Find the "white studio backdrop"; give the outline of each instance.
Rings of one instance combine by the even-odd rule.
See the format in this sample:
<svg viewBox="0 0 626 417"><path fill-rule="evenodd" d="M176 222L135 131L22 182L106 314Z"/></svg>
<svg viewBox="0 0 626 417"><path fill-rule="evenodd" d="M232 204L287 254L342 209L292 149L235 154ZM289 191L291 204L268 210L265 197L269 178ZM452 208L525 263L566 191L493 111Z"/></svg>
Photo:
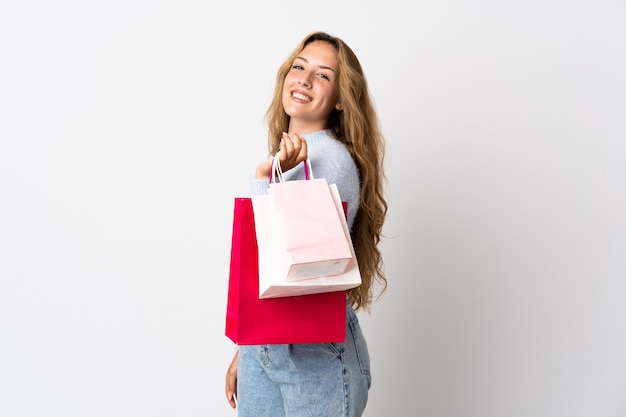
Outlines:
<svg viewBox="0 0 626 417"><path fill-rule="evenodd" d="M626 5L623 1L437 2L261 2L139 1L82 2L4 1L0 12L0 417L64 416L235 416L224 399L224 375L235 346L223 335L233 198L247 194L247 180L267 151L263 114L271 99L276 68L306 34L319 28L341 37L353 47L364 67L388 142L386 165L390 209L383 244L390 289L369 314L360 315L372 356L373 384L366 416L467 417L618 417L626 414L626 143Z"/></svg>

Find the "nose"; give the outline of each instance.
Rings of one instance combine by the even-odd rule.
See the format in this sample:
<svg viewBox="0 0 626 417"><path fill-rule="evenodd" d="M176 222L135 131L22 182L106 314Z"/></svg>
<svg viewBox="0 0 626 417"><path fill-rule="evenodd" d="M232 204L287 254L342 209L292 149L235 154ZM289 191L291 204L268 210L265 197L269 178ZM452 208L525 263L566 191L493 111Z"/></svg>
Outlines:
<svg viewBox="0 0 626 417"><path fill-rule="evenodd" d="M298 82L301 85L306 88L309 88L311 85L309 78L308 80L308 75L304 75L304 73Z"/></svg>

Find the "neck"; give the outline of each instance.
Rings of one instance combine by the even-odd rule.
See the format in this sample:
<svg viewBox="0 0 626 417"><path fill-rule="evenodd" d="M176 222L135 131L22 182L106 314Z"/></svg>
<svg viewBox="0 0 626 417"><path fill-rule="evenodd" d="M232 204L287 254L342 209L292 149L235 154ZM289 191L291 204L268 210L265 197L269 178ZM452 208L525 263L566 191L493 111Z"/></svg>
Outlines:
<svg viewBox="0 0 626 417"><path fill-rule="evenodd" d="M288 131L300 134L305 134L320 131L326 129L326 121L317 123L305 122L298 120L291 119L289 125Z"/></svg>

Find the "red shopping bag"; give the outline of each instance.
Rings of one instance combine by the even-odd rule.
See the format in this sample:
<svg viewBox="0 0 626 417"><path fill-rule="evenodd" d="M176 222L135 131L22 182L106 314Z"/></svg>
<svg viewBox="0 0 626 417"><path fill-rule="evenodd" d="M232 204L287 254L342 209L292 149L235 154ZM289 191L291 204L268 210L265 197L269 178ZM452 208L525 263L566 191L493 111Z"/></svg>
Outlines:
<svg viewBox="0 0 626 417"><path fill-rule="evenodd" d="M346 291L340 291L280 298L259 299L258 255L252 202L250 198L235 198L226 319L226 336L238 345L344 342L346 337Z"/></svg>

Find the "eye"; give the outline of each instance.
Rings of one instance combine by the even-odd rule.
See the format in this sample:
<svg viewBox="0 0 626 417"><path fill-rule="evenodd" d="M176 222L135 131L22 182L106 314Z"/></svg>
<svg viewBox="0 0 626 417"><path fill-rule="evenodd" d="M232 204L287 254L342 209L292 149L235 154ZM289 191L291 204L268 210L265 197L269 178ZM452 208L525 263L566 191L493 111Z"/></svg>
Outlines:
<svg viewBox="0 0 626 417"><path fill-rule="evenodd" d="M318 75L319 77L324 79L326 80L330 80L330 79L327 75L323 73L319 73Z"/></svg>
<svg viewBox="0 0 626 417"><path fill-rule="evenodd" d="M303 67L303 66L295 64L292 67L292 69L301 70L305 69Z"/></svg>

